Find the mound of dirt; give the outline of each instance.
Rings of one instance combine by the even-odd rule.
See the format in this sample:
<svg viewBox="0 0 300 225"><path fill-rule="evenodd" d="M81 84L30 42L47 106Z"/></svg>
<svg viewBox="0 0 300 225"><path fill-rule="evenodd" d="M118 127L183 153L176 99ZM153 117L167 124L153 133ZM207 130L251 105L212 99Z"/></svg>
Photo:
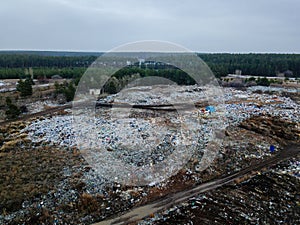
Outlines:
<svg viewBox="0 0 300 225"><path fill-rule="evenodd" d="M252 117L240 123L240 127L260 134L274 138L278 138L282 140L285 139L285 140L298 141L300 140L300 129L299 124L279 118L280 117L275 117L267 115L268 116L258 116Z"/></svg>

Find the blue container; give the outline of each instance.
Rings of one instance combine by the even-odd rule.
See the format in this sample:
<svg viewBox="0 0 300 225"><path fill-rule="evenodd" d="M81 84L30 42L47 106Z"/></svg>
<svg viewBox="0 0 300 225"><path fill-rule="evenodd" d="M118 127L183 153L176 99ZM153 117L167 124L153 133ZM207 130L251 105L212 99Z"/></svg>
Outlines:
<svg viewBox="0 0 300 225"><path fill-rule="evenodd" d="M272 154L275 150L275 146L271 145L270 146L270 151Z"/></svg>

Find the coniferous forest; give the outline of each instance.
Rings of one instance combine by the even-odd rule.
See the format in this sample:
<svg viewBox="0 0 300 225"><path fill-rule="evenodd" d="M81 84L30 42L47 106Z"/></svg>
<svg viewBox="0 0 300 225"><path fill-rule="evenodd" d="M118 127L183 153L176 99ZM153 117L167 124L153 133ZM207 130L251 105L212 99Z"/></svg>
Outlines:
<svg viewBox="0 0 300 225"><path fill-rule="evenodd" d="M43 77L49 78L54 75L59 75L64 78L79 78L85 71L102 53L79 53L57 52L28 52L0 52L0 79L17 79L26 77L26 69L31 68L34 70L34 78ZM211 69L217 77L221 77L231 73L235 73L236 70L241 70L243 74L249 75L270 76L274 76L278 73L282 73L288 71L285 76L296 77L300 77L300 54L252 54L254 53L244 54L214 53L209 54L205 53L198 53L198 55ZM155 75L159 75L156 68L144 68L141 70L133 66L132 71L124 70L125 74L139 72L142 76ZM166 69L171 75L174 71L168 67ZM179 76L181 80L183 77ZM165 71L161 73L166 73Z"/></svg>

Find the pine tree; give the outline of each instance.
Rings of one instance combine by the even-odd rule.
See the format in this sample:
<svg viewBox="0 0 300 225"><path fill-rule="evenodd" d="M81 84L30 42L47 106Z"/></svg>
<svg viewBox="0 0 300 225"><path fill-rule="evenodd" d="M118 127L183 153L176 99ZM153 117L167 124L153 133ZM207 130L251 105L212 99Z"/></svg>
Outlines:
<svg viewBox="0 0 300 225"><path fill-rule="evenodd" d="M29 78L24 79L26 80L24 81L20 79L18 82L17 87L16 86L17 91L19 91L22 97L31 96L33 91L32 90L32 86L33 82L31 78L27 77Z"/></svg>
<svg viewBox="0 0 300 225"><path fill-rule="evenodd" d="M5 113L6 114L6 118L9 119L13 119L17 118L20 114L21 112L19 108L17 106L13 104L11 99L8 97L7 96L6 101L7 109Z"/></svg>

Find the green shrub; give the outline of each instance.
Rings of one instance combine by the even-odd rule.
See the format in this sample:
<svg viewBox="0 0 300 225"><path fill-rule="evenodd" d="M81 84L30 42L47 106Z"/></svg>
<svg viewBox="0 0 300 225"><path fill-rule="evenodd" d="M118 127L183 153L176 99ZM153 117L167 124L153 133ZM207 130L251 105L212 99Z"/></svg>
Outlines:
<svg viewBox="0 0 300 225"><path fill-rule="evenodd" d="M6 99L7 110L5 112L7 120L8 119L14 119L18 117L21 113L20 109L15 105L13 104L11 99L8 96Z"/></svg>

